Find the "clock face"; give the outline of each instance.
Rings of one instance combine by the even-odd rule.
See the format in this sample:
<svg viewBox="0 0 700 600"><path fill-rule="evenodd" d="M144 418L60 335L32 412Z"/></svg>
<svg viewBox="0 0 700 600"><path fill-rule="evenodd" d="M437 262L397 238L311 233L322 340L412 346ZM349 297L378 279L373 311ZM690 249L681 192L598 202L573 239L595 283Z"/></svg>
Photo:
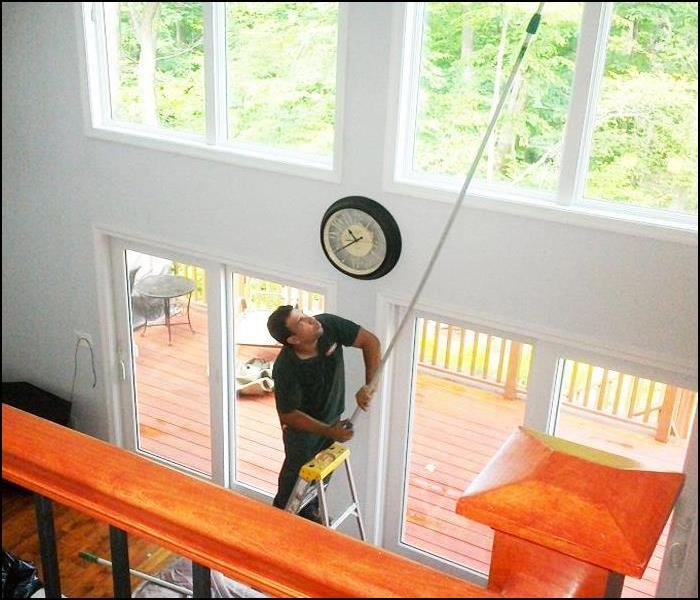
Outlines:
<svg viewBox="0 0 700 600"><path fill-rule="evenodd" d="M324 246L328 254L329 259L341 270L351 275L360 276L368 275L376 271L384 262L387 252L387 242L384 233L376 220L367 213L355 208L345 208L337 211L330 216L325 223L322 232Z"/></svg>
<svg viewBox="0 0 700 600"><path fill-rule="evenodd" d="M383 276L393 269L399 258L401 250L401 236L397 223L389 212L378 202L362 196L349 196L333 203L325 213L321 223L321 245L327 257L336 268L347 275L360 279L373 279Z"/></svg>

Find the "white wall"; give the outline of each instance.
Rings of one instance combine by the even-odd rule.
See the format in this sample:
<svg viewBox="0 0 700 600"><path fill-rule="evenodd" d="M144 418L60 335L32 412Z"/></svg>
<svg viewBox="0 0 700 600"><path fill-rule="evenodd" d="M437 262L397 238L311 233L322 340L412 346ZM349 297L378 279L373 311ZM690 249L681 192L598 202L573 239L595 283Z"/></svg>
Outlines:
<svg viewBox="0 0 700 600"><path fill-rule="evenodd" d="M334 184L87 138L84 133L75 10L71 3L4 3L2 32L3 212L2 366L4 380L28 380L67 398L73 371L74 329L91 333L96 343L98 374L102 374L93 227L99 224L227 257L338 281L338 312L374 329L378 291L410 298L450 210L447 204L386 193L381 186L388 96L391 17L390 3L353 3L350 7L349 43L342 183ZM482 315L503 323L520 323L526 331L545 332L571 342L606 348L678 368L697 386L698 246L646 238L465 207L431 277L427 299L459 308L466 315ZM322 213L335 199L352 194L366 195L383 203L395 216L402 230L405 250L395 271L377 282L359 282L341 275L328 264L319 246L318 229ZM75 410L81 430L105 439L108 434L107 413L101 385L91 391L87 357L83 355ZM361 361L356 352L349 362L351 380L360 381Z"/></svg>

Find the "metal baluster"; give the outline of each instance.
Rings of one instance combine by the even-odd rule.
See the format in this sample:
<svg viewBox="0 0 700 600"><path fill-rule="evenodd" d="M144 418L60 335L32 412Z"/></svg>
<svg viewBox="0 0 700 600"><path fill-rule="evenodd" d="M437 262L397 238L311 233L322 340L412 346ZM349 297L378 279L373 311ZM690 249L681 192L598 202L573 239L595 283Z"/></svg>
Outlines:
<svg viewBox="0 0 700 600"><path fill-rule="evenodd" d="M42 574L45 585L45 598L61 598L60 579L53 514L53 506L52 501L38 494L35 494L35 507L40 550L42 565Z"/></svg>
<svg viewBox="0 0 700 600"><path fill-rule="evenodd" d="M615 572L610 572L607 579L606 585L605 598L620 598L624 584L625 576L622 574Z"/></svg>
<svg viewBox="0 0 700 600"><path fill-rule="evenodd" d="M115 598L127 598L131 597L131 586L127 536L126 532L122 530L110 525L109 529L110 535L110 547L112 563L111 567L112 569L113 586Z"/></svg>
<svg viewBox="0 0 700 600"><path fill-rule="evenodd" d="M210 568L199 564L193 561L192 562L193 584L193 598L211 598L211 575Z"/></svg>

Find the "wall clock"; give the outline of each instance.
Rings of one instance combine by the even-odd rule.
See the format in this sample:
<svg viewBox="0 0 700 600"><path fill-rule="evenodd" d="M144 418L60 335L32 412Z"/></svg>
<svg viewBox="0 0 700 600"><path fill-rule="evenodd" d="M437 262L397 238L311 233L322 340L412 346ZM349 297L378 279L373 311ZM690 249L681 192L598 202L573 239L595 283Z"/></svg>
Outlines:
<svg viewBox="0 0 700 600"><path fill-rule="evenodd" d="M326 256L334 267L349 276L360 279L375 279L387 274L396 264L400 256L402 243L399 227L390 213L378 202L362 196L349 196L334 202L326 211L321 222L320 232L321 244Z"/></svg>

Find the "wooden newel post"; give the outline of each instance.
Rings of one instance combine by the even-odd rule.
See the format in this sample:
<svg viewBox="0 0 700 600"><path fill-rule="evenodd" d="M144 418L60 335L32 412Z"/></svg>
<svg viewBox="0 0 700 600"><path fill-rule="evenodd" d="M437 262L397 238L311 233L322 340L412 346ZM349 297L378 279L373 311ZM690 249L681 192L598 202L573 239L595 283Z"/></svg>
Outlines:
<svg viewBox="0 0 700 600"><path fill-rule="evenodd" d="M620 597L625 575L641 578L684 482L684 474L641 470L642 465L627 459L522 428L515 431L457 502L458 514L491 526L495 531L488 587L490 591L513 597Z"/></svg>

